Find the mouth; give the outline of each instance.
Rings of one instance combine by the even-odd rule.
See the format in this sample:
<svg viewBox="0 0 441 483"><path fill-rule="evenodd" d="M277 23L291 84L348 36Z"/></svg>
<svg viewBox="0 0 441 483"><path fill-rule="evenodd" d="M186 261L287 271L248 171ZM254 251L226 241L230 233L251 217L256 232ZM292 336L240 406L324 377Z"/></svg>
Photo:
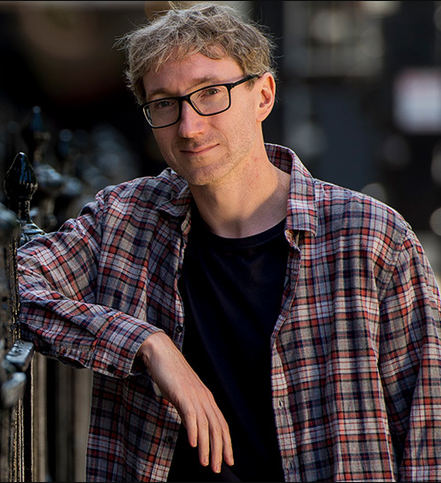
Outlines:
<svg viewBox="0 0 441 483"><path fill-rule="evenodd" d="M186 155L200 155L205 154L216 146L215 143L214 145L202 146L198 146L191 148L181 149L181 153L185 154Z"/></svg>

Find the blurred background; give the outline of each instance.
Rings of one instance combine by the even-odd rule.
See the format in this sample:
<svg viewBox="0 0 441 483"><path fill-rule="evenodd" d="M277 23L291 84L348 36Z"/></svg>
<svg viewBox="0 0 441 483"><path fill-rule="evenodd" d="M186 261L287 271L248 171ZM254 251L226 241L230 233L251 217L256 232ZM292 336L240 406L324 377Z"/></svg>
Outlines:
<svg viewBox="0 0 441 483"><path fill-rule="evenodd" d="M227 3L268 26L278 45L278 98L274 111L264 125L266 141L287 145L295 150L314 176L370 194L394 207L410 222L423 244L437 275L441 274L441 1L236 1ZM37 169L42 199L50 197L55 215L42 228L53 229L68 216L73 216L101 187L139 176L157 174L164 166L150 131L134 98L123 83L124 57L114 46L115 40L157 12L170 8L170 1L0 1L0 173L3 178L18 151L26 152Z"/></svg>
<svg viewBox="0 0 441 483"><path fill-rule="evenodd" d="M413 227L425 249L439 282L441 278L441 1L272 1L224 2L268 26L277 43L278 77L277 103L264 125L266 141L291 146L315 177L372 195L399 211ZM143 114L124 83L125 55L114 47L115 41L127 32L146 23L148 18L171 7L171 1L0 1L0 203L9 206L11 199L10 166L25 153L39 181L31 202L31 219L47 232L56 229L66 219L73 216L105 186L141 176L158 174L165 166ZM24 446L14 445L18 469L31 476L9 481L85 481L85 450L88 430L91 372L74 370L34 354L29 404L18 433ZM24 175L14 193L22 196L22 186L36 186Z"/></svg>

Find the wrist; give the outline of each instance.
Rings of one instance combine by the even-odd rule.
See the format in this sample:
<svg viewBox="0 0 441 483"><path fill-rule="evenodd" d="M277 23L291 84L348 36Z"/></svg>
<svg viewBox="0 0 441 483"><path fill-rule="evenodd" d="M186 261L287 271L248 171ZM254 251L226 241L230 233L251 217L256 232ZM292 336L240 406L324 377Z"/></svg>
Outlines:
<svg viewBox="0 0 441 483"><path fill-rule="evenodd" d="M167 337L165 333L161 331L152 333L148 336L140 346L137 352L136 357L140 358L145 366L149 369L150 364L158 344L163 337Z"/></svg>

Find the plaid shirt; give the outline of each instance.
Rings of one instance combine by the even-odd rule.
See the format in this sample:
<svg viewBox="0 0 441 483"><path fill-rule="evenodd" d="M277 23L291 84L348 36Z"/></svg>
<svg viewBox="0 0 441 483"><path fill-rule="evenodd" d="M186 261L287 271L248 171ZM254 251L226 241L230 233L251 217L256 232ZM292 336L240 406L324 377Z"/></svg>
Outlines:
<svg viewBox="0 0 441 483"><path fill-rule="evenodd" d="M440 297L432 270L418 240L407 223L394 210L362 194L314 179L291 150L279 146L266 145L271 162L291 173L291 189L287 207L286 236L290 249L282 307L271 338L273 405L285 476L288 481L406 480L441 481L441 350ZM168 168L155 178L141 178L102 190L75 220L68 220L58 232L27 243L19 252L22 336L33 341L40 352L72 365L87 367L94 371L87 475L88 481L166 481L181 420L176 411L163 397L135 356L140 345L153 331L164 330L180 348L185 334L184 313L177 286L191 221L189 189L185 181Z"/></svg>

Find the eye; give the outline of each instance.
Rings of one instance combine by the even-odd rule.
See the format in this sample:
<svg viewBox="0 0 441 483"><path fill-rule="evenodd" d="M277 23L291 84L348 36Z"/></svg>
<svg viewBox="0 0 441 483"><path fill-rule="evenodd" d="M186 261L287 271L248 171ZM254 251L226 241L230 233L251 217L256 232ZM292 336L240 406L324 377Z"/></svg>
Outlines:
<svg viewBox="0 0 441 483"><path fill-rule="evenodd" d="M176 101L172 99L160 99L158 100L153 102L149 105L149 109L158 111L159 110L164 110L169 109L175 106L176 105Z"/></svg>
<svg viewBox="0 0 441 483"><path fill-rule="evenodd" d="M201 91L201 97L203 96L207 97L214 96L220 93L222 88L211 86Z"/></svg>

